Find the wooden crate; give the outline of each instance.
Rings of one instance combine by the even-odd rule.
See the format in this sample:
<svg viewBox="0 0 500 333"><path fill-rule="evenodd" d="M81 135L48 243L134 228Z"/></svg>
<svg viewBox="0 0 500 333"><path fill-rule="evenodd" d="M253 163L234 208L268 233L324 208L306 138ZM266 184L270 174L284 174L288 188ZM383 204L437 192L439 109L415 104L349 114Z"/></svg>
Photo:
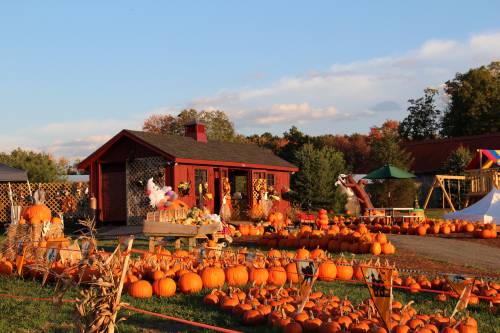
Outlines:
<svg viewBox="0 0 500 333"><path fill-rule="evenodd" d="M187 218L187 215L188 211L184 209L178 209L174 210L167 210L152 212L148 212L146 216L146 221L149 222L165 222L174 223L178 220Z"/></svg>
<svg viewBox="0 0 500 333"><path fill-rule="evenodd" d="M190 237L194 237L198 235L203 235L212 234L217 232L221 229L221 225L219 223L215 223L207 225L198 226L186 225L171 223L149 221L145 220L143 227L143 234L147 236L167 236Z"/></svg>

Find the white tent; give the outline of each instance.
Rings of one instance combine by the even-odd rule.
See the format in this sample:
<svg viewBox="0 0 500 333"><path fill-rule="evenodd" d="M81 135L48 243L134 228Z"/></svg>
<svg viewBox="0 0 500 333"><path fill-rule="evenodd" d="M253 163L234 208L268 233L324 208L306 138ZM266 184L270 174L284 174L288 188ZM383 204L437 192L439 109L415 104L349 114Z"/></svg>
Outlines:
<svg viewBox="0 0 500 333"><path fill-rule="evenodd" d="M475 222L475 221L487 223L494 223L500 226L500 190L493 188L489 193L480 200L474 204L462 210L446 214L444 216L445 219L457 219Z"/></svg>

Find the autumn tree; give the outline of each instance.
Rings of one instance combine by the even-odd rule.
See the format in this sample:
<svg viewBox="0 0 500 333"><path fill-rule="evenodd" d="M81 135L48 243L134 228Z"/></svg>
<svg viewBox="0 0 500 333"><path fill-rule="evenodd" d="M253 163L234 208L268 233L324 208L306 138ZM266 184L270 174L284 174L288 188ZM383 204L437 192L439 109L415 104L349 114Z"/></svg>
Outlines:
<svg viewBox="0 0 500 333"><path fill-rule="evenodd" d="M465 73L457 73L454 79L446 82L445 87L445 92L449 95L450 99L448 107L444 112L442 124L442 135L452 137L468 135L474 135L500 132L500 62L492 62L490 65L472 69Z"/></svg>
<svg viewBox="0 0 500 333"><path fill-rule="evenodd" d="M173 135L184 135L184 125L189 122L194 120L198 120L206 124L206 135L210 140L229 141L235 140L236 136L233 124L225 113L219 110L207 110L199 112L193 109L185 109L175 116L169 114L153 115L146 119L143 125L143 131Z"/></svg>
<svg viewBox="0 0 500 333"><path fill-rule="evenodd" d="M413 161L412 155L404 150L402 147L402 141L399 132L398 123L392 120L388 120L380 127L372 127L370 132L371 150L370 158L375 167L379 167L386 164L390 164L403 169L409 170Z"/></svg>
<svg viewBox="0 0 500 333"><path fill-rule="evenodd" d="M399 126L399 132L402 138L410 140L418 140L434 138L438 135L440 127L440 112L436 105L435 98L438 93L438 90L433 88L428 88L424 90L424 96L417 99L409 99L408 116L402 120Z"/></svg>

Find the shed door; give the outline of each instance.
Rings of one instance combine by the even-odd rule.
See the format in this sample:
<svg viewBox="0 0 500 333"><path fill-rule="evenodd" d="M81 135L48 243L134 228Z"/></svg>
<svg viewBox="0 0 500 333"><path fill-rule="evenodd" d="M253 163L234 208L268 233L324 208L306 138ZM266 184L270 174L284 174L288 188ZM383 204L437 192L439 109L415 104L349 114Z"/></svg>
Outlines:
<svg viewBox="0 0 500 333"><path fill-rule="evenodd" d="M103 164L101 168L102 178L101 190L102 200L102 206L103 220L110 222L126 222L126 182L125 163L113 163L111 164Z"/></svg>

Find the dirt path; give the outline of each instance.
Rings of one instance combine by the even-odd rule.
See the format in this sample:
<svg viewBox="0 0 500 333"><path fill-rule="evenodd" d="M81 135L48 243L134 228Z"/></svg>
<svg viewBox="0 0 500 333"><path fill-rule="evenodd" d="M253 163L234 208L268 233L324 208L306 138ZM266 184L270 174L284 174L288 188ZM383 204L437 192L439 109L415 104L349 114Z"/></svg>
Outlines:
<svg viewBox="0 0 500 333"><path fill-rule="evenodd" d="M500 248L485 245L473 242L449 238L433 237L423 237L408 235L389 235L390 241L400 250L413 252L421 256L438 261L447 262L462 266L475 267L485 271L500 273Z"/></svg>

